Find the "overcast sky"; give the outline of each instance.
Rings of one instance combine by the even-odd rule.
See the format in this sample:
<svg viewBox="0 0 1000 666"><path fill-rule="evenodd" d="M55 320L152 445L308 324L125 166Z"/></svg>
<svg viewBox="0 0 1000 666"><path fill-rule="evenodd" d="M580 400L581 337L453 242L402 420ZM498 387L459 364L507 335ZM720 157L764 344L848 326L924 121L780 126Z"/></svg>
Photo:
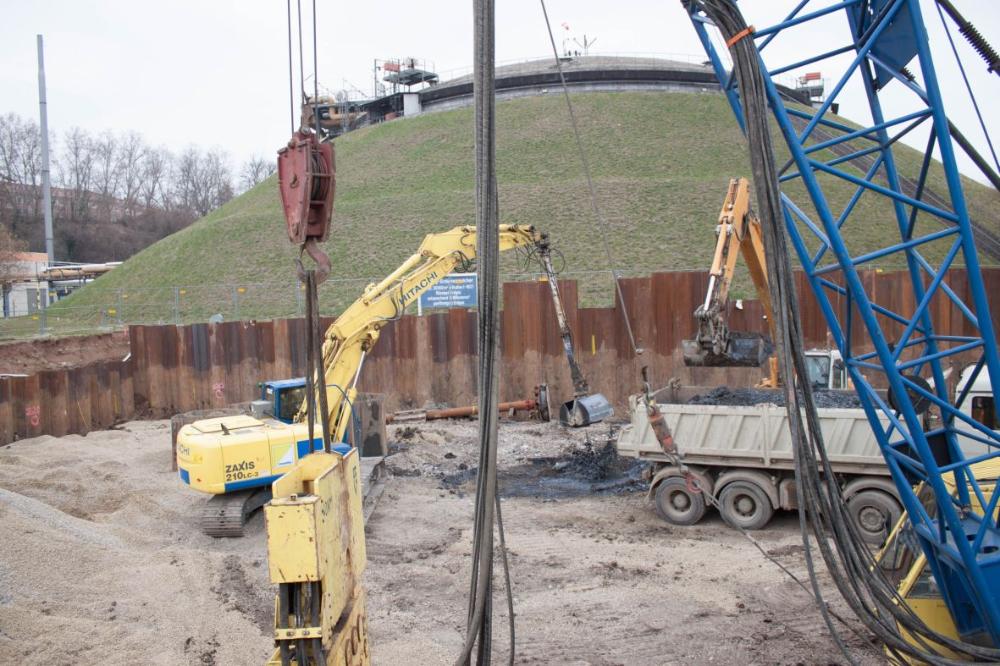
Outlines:
<svg viewBox="0 0 1000 666"><path fill-rule="evenodd" d="M38 111L35 35L42 32L45 38L50 128L57 137L74 124L92 132L138 130L151 142L177 151L190 144L225 149L236 166L252 155L272 155L289 135L287 50L284 0L90 0L38 0L31 2L4 0L0 30L0 113L11 111L36 119ZM346 3L319 0L319 83L330 92L346 87L371 92L373 60L397 57L426 58L442 75L466 73L472 64L471 0ZM549 16L561 42L566 22L571 37L597 39L593 52L703 56L699 42L678 0L640 0L611 3L588 0L548 0ZM550 49L539 5L535 0L497 2L497 60L502 62L549 55ZM986 150L931 0L922 1L949 107L949 116ZM990 75L963 40L958 44L992 133L1000 91L1000 77ZM995 0L955 0L955 4L1000 49L1000 11ZM821 34L800 34L772 45L774 53L815 53L819 45L833 46L843 34L839 21ZM779 18L794 2L787 0L744 0L740 4L749 21L761 27ZM861 119L858 96L844 97L840 113ZM303 0L307 31L311 1Z"/></svg>

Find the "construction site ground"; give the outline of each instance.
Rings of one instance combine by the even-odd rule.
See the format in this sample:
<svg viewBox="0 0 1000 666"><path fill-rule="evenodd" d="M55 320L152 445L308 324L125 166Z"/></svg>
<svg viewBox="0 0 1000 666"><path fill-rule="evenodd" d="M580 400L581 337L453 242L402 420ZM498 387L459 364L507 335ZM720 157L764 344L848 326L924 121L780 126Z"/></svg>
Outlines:
<svg viewBox="0 0 1000 666"><path fill-rule="evenodd" d="M196 515L204 497L183 485L170 470L169 422L132 422L88 435L22 440L0 450L0 663L39 664L113 663L258 665L270 655L273 594L267 575L263 519L255 516L244 539L215 540L198 533ZM612 478L595 479L591 468L607 467L600 450L607 435L606 425L570 432L554 424L502 423L499 458L503 505L517 622L517 664L662 664L679 663L822 664L843 662L810 597L740 535L713 515L695 527L671 527L659 520L635 477L637 469L621 462L611 464ZM457 656L465 625L477 448L476 422L439 422L389 427L393 453L387 460L392 479L367 527L368 616L375 664L449 664ZM765 549L803 580L807 580L796 516L787 513L755 535ZM506 661L507 620L501 576L495 587L497 664ZM843 637L864 663L881 663L880 652L846 630ZM830 599L834 608L849 616L837 598ZM595 445L593 453L584 443L588 435Z"/></svg>

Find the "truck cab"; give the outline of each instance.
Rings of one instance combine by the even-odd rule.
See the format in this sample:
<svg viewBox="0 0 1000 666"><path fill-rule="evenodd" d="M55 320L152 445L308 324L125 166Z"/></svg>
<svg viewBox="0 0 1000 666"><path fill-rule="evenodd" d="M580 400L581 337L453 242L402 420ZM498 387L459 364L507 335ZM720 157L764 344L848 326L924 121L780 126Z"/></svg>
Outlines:
<svg viewBox="0 0 1000 666"><path fill-rule="evenodd" d="M852 388L848 378L845 364L839 351L832 349L825 350L819 349L805 351L805 358L807 370L811 385L815 389L823 389L844 390Z"/></svg>
<svg viewBox="0 0 1000 666"><path fill-rule="evenodd" d="M955 390L958 397L968 386L970 390L960 408L962 412L981 424L993 430L1000 429L996 414L994 397L989 376L985 368L973 379L975 364L970 364L962 370ZM964 454L968 457L978 456L989 452L991 447L986 444L964 436L959 436L959 444Z"/></svg>

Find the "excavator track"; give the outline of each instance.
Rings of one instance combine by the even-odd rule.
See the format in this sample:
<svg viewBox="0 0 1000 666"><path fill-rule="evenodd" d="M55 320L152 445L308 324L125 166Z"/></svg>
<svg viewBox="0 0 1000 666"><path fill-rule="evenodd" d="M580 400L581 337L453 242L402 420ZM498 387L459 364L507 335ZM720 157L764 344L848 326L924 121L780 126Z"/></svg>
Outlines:
<svg viewBox="0 0 1000 666"><path fill-rule="evenodd" d="M270 484L268 486L219 495L212 496L203 507L200 518L200 525L203 532L210 536L219 538L236 537L243 537L246 522L255 511L271 500L272 494Z"/></svg>

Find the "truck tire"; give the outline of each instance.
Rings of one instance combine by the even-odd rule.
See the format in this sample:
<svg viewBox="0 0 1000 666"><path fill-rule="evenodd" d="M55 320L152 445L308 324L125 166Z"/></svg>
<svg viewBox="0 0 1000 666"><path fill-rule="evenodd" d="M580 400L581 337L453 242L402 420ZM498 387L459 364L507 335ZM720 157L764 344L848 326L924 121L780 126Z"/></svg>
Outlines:
<svg viewBox="0 0 1000 666"><path fill-rule="evenodd" d="M681 477L667 477L657 487L655 493L655 502L657 510L662 519L671 524L684 526L696 524L705 514L706 506L703 494L689 489L686 480Z"/></svg>
<svg viewBox="0 0 1000 666"><path fill-rule="evenodd" d="M774 509L766 492L755 484L748 481L739 480L729 483L724 487L719 496L720 513L725 521L732 526L746 530L753 530L762 529L773 517Z"/></svg>
<svg viewBox="0 0 1000 666"><path fill-rule="evenodd" d="M898 501L888 494L878 490L869 489L857 493L847 501L848 512L863 540L867 543L878 546L882 544L900 517L902 510Z"/></svg>

